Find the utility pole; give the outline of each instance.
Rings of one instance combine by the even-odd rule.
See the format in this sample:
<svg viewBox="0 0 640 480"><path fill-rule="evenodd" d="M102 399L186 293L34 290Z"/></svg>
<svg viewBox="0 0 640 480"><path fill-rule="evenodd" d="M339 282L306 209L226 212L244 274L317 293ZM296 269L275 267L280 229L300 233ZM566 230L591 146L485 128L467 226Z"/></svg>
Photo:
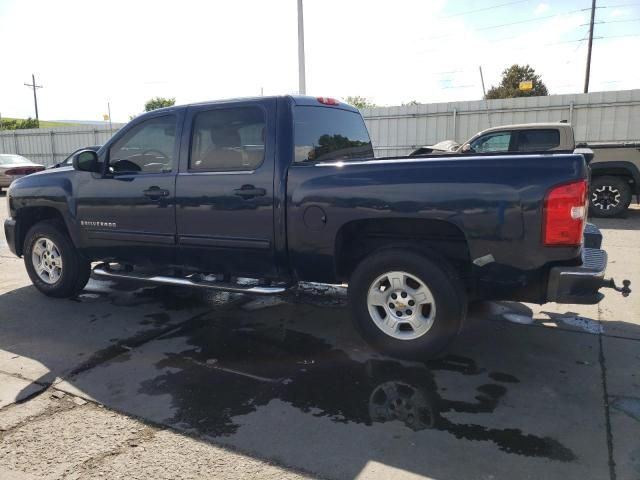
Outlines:
<svg viewBox="0 0 640 480"><path fill-rule="evenodd" d="M487 114L487 118L489 126L490 128L491 126L491 122L488 104L488 100L486 98L486 92L483 75L482 67L480 66L479 65L479 69L482 87L483 93L483 98L485 101L485 105Z"/></svg>
<svg viewBox="0 0 640 480"><path fill-rule="evenodd" d="M32 76L32 84L24 83L24 85L33 88L33 92L35 109L35 114L36 120L39 125L39 118L38 109L37 98L36 89L40 88L44 88L40 85L37 85L35 81L35 77L33 73Z"/></svg>
<svg viewBox="0 0 640 480"><path fill-rule="evenodd" d="M485 87L483 76L483 74L482 67L480 66L479 65L479 69L481 81L483 93L483 100L486 96L486 92Z"/></svg>
<svg viewBox="0 0 640 480"><path fill-rule="evenodd" d="M589 33L588 44L588 48L586 68L584 89L584 93L588 93L589 88L590 72L592 51L592 47L594 30L594 26L596 6L596 0L592 0L592 4L591 11Z"/></svg>
<svg viewBox="0 0 640 480"><path fill-rule="evenodd" d="M109 121L110 135L113 136L112 124L110 108L110 102L108 102L108 115Z"/></svg>
<svg viewBox="0 0 640 480"><path fill-rule="evenodd" d="M303 0L297 0L298 28L298 56L299 78L299 94L306 95L305 61L304 34L303 5Z"/></svg>

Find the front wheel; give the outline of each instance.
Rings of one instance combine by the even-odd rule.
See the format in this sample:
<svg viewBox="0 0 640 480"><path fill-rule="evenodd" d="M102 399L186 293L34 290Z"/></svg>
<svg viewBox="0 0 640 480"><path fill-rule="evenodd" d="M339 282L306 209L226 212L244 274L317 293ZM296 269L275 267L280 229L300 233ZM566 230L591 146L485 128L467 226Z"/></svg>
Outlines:
<svg viewBox="0 0 640 480"><path fill-rule="evenodd" d="M88 281L90 274L90 263L80 255L66 233L56 222L44 221L33 226L27 233L24 246L24 260L27 271L32 282L37 289L46 295L54 297L72 297L82 290Z"/></svg>
<svg viewBox="0 0 640 480"><path fill-rule="evenodd" d="M456 336L466 315L467 299L463 285L453 269L443 261L434 261L411 251L396 249L377 252L364 259L353 272L349 284L349 300L356 325L368 342L381 351L401 358L420 359L432 358L442 351Z"/></svg>

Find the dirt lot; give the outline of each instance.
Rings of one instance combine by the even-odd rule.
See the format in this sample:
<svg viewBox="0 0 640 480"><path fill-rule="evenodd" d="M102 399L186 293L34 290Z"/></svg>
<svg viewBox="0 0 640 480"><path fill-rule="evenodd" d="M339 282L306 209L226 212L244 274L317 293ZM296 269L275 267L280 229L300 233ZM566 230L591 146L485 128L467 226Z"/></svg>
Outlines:
<svg viewBox="0 0 640 480"><path fill-rule="evenodd" d="M536 306L513 303L492 303L474 307L464 332L446 357L430 364L400 362L375 354L353 333L341 291L324 292L311 288L289 297L255 299L240 295L209 294L165 288L92 280L85 291L74 300L46 299L31 286L21 260L14 258L0 239L0 479L61 478L269 478L484 479L521 478L640 479L640 291L625 299L611 291L599 306ZM609 273L640 288L640 209L634 208L624 220L600 221L610 259ZM0 198L0 211L5 213L4 198Z"/></svg>

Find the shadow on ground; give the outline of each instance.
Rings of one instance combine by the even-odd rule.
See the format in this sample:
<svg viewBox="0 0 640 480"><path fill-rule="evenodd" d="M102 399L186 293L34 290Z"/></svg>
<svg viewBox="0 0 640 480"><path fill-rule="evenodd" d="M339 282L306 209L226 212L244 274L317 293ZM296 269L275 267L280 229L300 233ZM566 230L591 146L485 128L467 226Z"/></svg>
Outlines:
<svg viewBox="0 0 640 480"><path fill-rule="evenodd" d="M589 222L596 224L599 228L604 229L638 230L640 230L640 208L637 206L632 204L629 209L624 212L620 217L612 218L589 218Z"/></svg>

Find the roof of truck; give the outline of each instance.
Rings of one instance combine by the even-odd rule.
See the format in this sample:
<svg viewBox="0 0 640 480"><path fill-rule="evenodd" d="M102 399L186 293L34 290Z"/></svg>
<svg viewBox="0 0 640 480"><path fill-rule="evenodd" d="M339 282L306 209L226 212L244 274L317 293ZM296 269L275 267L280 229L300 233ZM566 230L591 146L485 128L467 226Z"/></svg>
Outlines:
<svg viewBox="0 0 640 480"><path fill-rule="evenodd" d="M156 112L162 110L168 110L193 106L199 106L223 104L236 102L255 101L267 99L279 99L283 98L288 99L296 105L305 106L327 106L355 112L360 112L357 108L341 100L327 97L319 97L300 95L281 95L279 96L265 96L243 97L214 100L193 103L181 105L177 105L155 110L153 111ZM339 104L334 105L323 103L319 99L328 99L337 101Z"/></svg>
<svg viewBox="0 0 640 480"><path fill-rule="evenodd" d="M552 128L572 128L569 123L557 122L540 122L538 123L527 123L506 125L502 125L494 127L489 128L482 131L474 136L498 130L515 129L529 129Z"/></svg>

